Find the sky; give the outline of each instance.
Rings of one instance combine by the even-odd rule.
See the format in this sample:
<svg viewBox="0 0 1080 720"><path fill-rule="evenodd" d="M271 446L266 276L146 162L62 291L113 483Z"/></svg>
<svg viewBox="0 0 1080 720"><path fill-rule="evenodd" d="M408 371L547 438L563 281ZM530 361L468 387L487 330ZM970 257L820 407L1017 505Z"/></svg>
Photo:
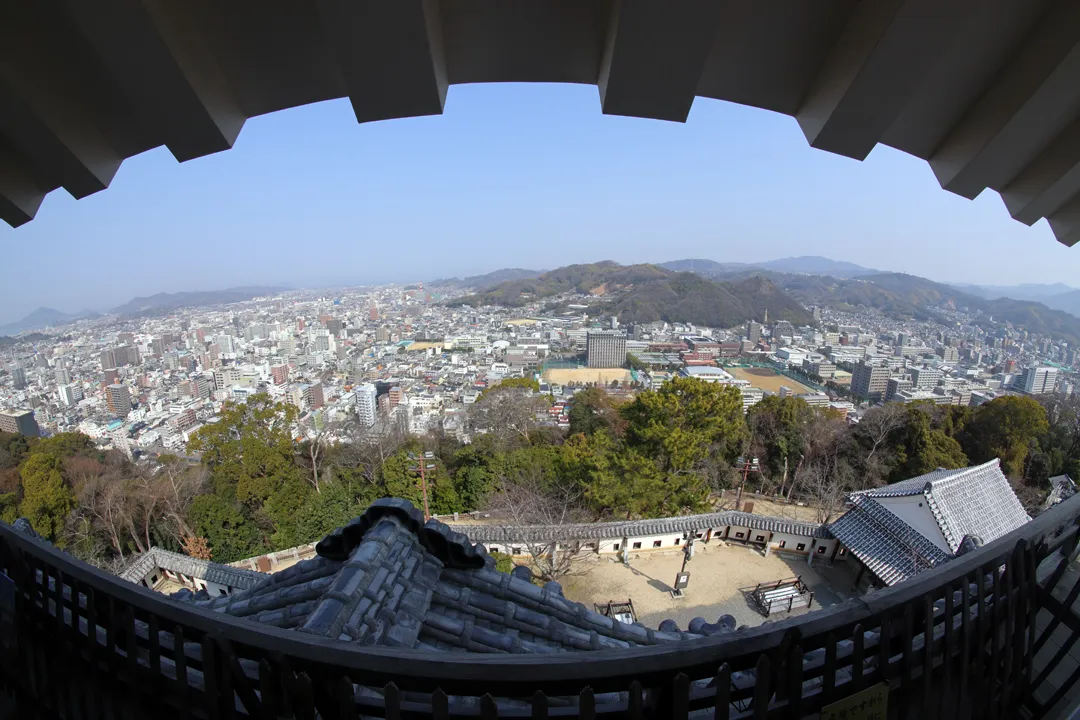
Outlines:
<svg viewBox="0 0 1080 720"><path fill-rule="evenodd" d="M451 86L443 115L358 125L347 100L330 101L250 119L231 150L179 164L164 146L125 161L107 190L77 201L59 189L45 198L35 220L15 230L0 221L0 323L15 321L41 305L65 311L109 309L139 295L269 284L298 288L414 281L482 273L504 267L553 268L582 261L660 262L691 257L746 262L815 254L883 270L906 272L943 281L1005 285L1026 282L1074 282L1080 271L1080 252L1058 244L1044 219L1030 228L1011 219L998 195L988 190L973 202L942 190L926 162L879 145L863 163L810 148L794 118L698 97L686 124L602 115L596 86L494 84Z"/></svg>

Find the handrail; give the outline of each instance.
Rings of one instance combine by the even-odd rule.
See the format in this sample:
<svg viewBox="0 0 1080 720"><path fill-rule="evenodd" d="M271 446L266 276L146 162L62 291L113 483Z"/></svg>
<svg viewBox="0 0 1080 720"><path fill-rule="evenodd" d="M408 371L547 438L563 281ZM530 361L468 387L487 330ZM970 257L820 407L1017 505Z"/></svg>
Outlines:
<svg viewBox="0 0 1080 720"><path fill-rule="evenodd" d="M838 606L731 634L655 646L575 653L570 663L565 655L496 655L441 653L377 646L359 646L272 627L259 626L245 620L180 602L99 571L46 543L0 523L0 538L56 568L67 577L171 623L272 654L280 653L312 665L330 665L359 672L374 682L396 681L401 687L430 690L443 681L480 682L511 693L549 684L580 687L588 683L598 690L614 686L610 681L626 678L629 669L643 682L696 668L711 674L721 659L775 650L788 630L797 629L802 637L822 636L879 617L881 613L901 606L1009 556L1019 540L1034 541L1079 520L1080 494L1065 501L1003 537L906 582ZM515 671L492 675L491 669L509 667Z"/></svg>

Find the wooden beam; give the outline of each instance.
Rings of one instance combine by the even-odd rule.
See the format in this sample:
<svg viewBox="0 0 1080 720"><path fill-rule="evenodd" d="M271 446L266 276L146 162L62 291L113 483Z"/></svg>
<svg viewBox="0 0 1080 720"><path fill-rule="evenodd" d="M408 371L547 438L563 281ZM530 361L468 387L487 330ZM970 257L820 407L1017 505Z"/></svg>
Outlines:
<svg viewBox="0 0 1080 720"><path fill-rule="evenodd" d="M597 83L600 94L603 113L685 122L695 98L700 80L715 39L724 6L719 0L679 0L675 2L653 2L649 0L617 0L613 5Z"/></svg>
<svg viewBox="0 0 1080 720"><path fill-rule="evenodd" d="M409 117L441 114L445 103L447 80L439 0L319 0L319 7L326 35L336 55L357 120L363 122Z"/></svg>

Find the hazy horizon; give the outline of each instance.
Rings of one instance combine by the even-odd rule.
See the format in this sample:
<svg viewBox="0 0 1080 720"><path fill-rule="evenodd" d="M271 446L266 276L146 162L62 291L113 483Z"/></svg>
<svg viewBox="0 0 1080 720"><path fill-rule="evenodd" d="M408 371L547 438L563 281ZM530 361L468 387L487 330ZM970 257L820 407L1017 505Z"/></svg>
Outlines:
<svg viewBox="0 0 1080 720"><path fill-rule="evenodd" d="M996 192L970 201L942 190L925 162L879 145L863 163L810 148L793 118L699 97L686 124L602 115L592 86L503 84L451 86L444 115L357 125L347 100L330 101L251 119L232 150L178 165L164 147L125 161L109 189L77 202L61 190L48 195L35 220L16 230L0 224L5 256L0 324L12 322L43 306L67 312L112 308L138 296L259 284L309 288L411 281L480 274L505 267L545 268L610 259L626 264L700 258L724 262L756 262L813 254L885 271L904 272L942 282L996 285L1068 282L1080 272L1080 253L1058 244L1044 220L1029 228L1011 219Z"/></svg>

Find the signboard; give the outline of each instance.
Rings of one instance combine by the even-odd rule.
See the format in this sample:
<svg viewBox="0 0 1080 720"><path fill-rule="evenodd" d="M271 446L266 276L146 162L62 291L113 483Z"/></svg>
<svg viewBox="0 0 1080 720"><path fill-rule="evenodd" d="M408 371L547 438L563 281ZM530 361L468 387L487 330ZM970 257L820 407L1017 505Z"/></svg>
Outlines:
<svg viewBox="0 0 1080 720"><path fill-rule="evenodd" d="M872 686L841 700L823 707L820 716L821 720L886 720L889 688L887 681Z"/></svg>
<svg viewBox="0 0 1080 720"><path fill-rule="evenodd" d="M685 589L688 585L690 573L686 571L677 573L674 590L679 591Z"/></svg>

